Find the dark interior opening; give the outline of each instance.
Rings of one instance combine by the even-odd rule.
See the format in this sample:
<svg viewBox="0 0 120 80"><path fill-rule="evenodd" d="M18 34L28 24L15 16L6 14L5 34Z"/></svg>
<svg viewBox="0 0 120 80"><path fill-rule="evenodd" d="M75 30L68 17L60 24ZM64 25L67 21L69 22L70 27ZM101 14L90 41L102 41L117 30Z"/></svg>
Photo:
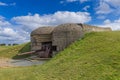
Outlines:
<svg viewBox="0 0 120 80"><path fill-rule="evenodd" d="M83 24L79 23L76 24L82 27L83 30Z"/></svg>
<svg viewBox="0 0 120 80"><path fill-rule="evenodd" d="M52 42L42 42L41 50L39 50L39 57L43 58L47 58L52 57Z"/></svg>
<svg viewBox="0 0 120 80"><path fill-rule="evenodd" d="M42 50L47 50L48 48L50 53L52 50L52 42L42 42Z"/></svg>
<svg viewBox="0 0 120 80"><path fill-rule="evenodd" d="M42 42L42 45L52 45L52 42Z"/></svg>
<svg viewBox="0 0 120 80"><path fill-rule="evenodd" d="M54 51L57 51L57 46L52 46L52 50Z"/></svg>

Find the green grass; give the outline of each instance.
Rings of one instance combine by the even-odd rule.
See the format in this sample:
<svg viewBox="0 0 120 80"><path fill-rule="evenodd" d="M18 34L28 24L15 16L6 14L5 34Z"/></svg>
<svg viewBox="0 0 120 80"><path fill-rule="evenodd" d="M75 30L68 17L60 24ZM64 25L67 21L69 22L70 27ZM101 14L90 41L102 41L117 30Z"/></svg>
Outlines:
<svg viewBox="0 0 120 80"><path fill-rule="evenodd" d="M0 51L4 50L10 47L8 46L0 46Z"/></svg>
<svg viewBox="0 0 120 80"><path fill-rule="evenodd" d="M14 59L23 58L28 56L30 55L20 56L16 55L19 53L21 53L25 52L30 51L30 43L24 43L26 44L12 46L0 46L0 57L7 58L16 58Z"/></svg>
<svg viewBox="0 0 120 80"><path fill-rule="evenodd" d="M13 68L0 69L0 80L120 80L120 36L120 32L118 31L114 32L94 32L87 34L86 35L82 40L78 40L63 51L58 54L52 59L44 64L40 66L37 66Z"/></svg>

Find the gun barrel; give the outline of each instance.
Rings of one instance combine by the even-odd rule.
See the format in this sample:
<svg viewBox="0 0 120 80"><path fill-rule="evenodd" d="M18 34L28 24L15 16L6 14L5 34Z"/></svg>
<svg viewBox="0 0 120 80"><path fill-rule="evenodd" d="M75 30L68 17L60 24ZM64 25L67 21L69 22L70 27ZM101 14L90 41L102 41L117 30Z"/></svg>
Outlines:
<svg viewBox="0 0 120 80"><path fill-rule="evenodd" d="M35 53L37 51L29 51L31 52L27 52L18 54L19 55L31 54Z"/></svg>

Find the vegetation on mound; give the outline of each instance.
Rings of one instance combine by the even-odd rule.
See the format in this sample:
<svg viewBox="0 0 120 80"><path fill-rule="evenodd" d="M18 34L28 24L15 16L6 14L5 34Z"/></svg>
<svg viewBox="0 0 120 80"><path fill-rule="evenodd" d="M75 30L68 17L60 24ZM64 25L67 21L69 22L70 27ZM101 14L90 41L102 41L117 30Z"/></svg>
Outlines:
<svg viewBox="0 0 120 80"><path fill-rule="evenodd" d="M30 51L30 43L26 43L24 44L12 46L0 46L0 57L7 58L12 58L16 59L28 57L29 55L18 56L17 54L20 53L26 52Z"/></svg>
<svg viewBox="0 0 120 80"><path fill-rule="evenodd" d="M14 68L0 69L0 80L120 80L120 36L120 32L91 32L93 33L86 34L86 35L82 40L78 40L63 51L58 54L52 59L48 62L44 64L41 66L35 66L19 68Z"/></svg>

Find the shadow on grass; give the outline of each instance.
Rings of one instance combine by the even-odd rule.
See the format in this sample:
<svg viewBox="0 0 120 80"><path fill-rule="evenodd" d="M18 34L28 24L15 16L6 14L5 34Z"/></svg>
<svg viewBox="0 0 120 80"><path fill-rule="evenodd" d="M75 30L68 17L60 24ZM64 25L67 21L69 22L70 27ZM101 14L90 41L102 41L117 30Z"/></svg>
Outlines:
<svg viewBox="0 0 120 80"><path fill-rule="evenodd" d="M30 42L28 43L26 43L24 47L21 48L18 52L18 54L31 51ZM30 54L25 54L27 55L16 55L13 57L11 58L14 59L21 59L26 58L30 56Z"/></svg>

